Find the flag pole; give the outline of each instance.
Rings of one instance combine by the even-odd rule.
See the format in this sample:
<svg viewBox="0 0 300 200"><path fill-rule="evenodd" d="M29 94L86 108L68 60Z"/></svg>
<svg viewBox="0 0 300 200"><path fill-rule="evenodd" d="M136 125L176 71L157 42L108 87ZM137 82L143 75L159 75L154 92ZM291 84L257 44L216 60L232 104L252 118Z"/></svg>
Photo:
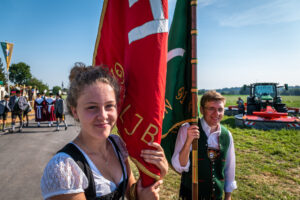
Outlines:
<svg viewBox="0 0 300 200"><path fill-rule="evenodd" d="M191 65L192 71L191 69L192 83L191 91L192 97L192 117L197 120L195 120L194 124L197 124L198 120L198 113L197 102L198 104L197 97L198 93L197 86L197 37L197 27L196 18L197 20L196 12L197 4L197 0L191 0L190 7L191 5ZM194 138L192 145L192 199L194 200L198 200L198 140Z"/></svg>

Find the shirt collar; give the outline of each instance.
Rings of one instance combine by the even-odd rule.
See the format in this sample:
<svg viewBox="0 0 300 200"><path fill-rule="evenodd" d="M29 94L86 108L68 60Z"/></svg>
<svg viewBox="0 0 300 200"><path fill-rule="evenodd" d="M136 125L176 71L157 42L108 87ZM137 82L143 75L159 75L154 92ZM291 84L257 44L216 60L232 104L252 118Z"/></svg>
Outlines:
<svg viewBox="0 0 300 200"><path fill-rule="evenodd" d="M213 134L215 133L219 135L221 134L221 129L219 124L218 127L217 131L216 131L212 133L210 133L211 129L211 128L207 123L203 117L202 117L200 121L203 131L207 134L205 135L210 136L208 135Z"/></svg>

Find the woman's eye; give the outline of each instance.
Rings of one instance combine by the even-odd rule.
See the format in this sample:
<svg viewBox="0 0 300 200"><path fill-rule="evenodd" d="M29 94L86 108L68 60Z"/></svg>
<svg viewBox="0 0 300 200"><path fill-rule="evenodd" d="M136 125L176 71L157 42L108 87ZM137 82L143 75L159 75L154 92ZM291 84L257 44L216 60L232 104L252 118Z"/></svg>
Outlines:
<svg viewBox="0 0 300 200"><path fill-rule="evenodd" d="M107 105L106 106L107 109L115 108L116 105L114 104L109 104Z"/></svg>
<svg viewBox="0 0 300 200"><path fill-rule="evenodd" d="M87 107L88 110L92 110L96 108L96 106L91 106Z"/></svg>

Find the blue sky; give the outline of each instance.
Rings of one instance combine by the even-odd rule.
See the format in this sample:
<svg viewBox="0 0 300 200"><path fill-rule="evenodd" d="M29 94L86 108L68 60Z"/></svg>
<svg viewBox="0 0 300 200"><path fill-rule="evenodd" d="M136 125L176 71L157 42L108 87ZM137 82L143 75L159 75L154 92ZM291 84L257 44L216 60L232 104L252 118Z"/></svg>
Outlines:
<svg viewBox="0 0 300 200"><path fill-rule="evenodd" d="M198 89L216 89L226 87L236 87L253 82L264 81L278 82L281 84L300 85L300 0L198 0L197 14L198 38L197 48L198 60ZM69 71L74 63L80 61L88 65L92 64L92 58L102 6L102 0L1 0L0 7L0 40L15 43L11 63L25 62L30 66L33 76L42 80L51 87L63 83L67 87ZM169 18L172 19L176 0L169 0ZM3 54L0 51L0 56L5 65Z"/></svg>

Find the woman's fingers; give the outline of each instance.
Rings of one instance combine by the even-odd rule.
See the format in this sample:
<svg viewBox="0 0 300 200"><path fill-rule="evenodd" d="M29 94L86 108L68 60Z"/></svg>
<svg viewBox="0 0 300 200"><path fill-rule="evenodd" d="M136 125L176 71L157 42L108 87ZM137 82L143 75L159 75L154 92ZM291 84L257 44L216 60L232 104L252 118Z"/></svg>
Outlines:
<svg viewBox="0 0 300 200"><path fill-rule="evenodd" d="M141 153L141 155L140 156L147 159L159 160L163 160L164 156L165 155L155 154L149 154Z"/></svg>
<svg viewBox="0 0 300 200"><path fill-rule="evenodd" d="M137 192L139 199L151 200L154 199L159 199L159 193L160 189L159 186L164 182L161 180L157 181L153 184L147 187L143 188L140 180L138 180L137 185Z"/></svg>
<svg viewBox="0 0 300 200"><path fill-rule="evenodd" d="M152 159L157 161L161 161L161 160L165 159L165 155L163 150L161 146L159 145L161 144L155 143L149 143L149 146L151 146L157 149L158 150L155 150L145 149L141 151L141 157L143 157L145 159Z"/></svg>
<svg viewBox="0 0 300 200"><path fill-rule="evenodd" d="M159 189L159 186L162 185L163 181L164 180L160 180L156 181L153 185L153 186L155 189Z"/></svg>
<svg viewBox="0 0 300 200"><path fill-rule="evenodd" d="M155 154L147 153L141 153L140 156L145 159L150 159L160 161L164 160L165 158L164 154L160 154L154 153Z"/></svg>
<svg viewBox="0 0 300 200"><path fill-rule="evenodd" d="M159 144L155 142L147 144L157 150L146 149L142 150L140 155L144 160L144 161L148 163L153 164L159 168L161 173L161 177L163 177L167 174L168 170L168 163L164 153L164 151L160 144Z"/></svg>
<svg viewBox="0 0 300 200"><path fill-rule="evenodd" d="M153 147L157 149L159 151L163 151L163 149L160 144L159 144L155 142L151 142L149 143L148 144L148 145Z"/></svg>
<svg viewBox="0 0 300 200"><path fill-rule="evenodd" d="M159 161L165 158L164 152L161 146L160 145L160 144L153 142L154 143L149 143L149 146L151 146L157 149L158 150L155 150L145 149L141 151L141 157L148 159L151 159Z"/></svg>
<svg viewBox="0 0 300 200"><path fill-rule="evenodd" d="M161 161L162 163L162 159L157 158L159 159L157 159L153 158L155 159L151 158L147 158L143 157L144 158L144 162L145 161L152 164L159 165L160 163Z"/></svg>
<svg viewBox="0 0 300 200"><path fill-rule="evenodd" d="M146 154L155 155L159 156L164 155L164 154L163 150L159 151L159 150L144 149L141 151L141 153Z"/></svg>
<svg viewBox="0 0 300 200"><path fill-rule="evenodd" d="M160 175L162 179L167 173L168 171L168 162L166 160L162 159L150 159L144 158L144 161L150 164L151 164L155 165L160 171Z"/></svg>

